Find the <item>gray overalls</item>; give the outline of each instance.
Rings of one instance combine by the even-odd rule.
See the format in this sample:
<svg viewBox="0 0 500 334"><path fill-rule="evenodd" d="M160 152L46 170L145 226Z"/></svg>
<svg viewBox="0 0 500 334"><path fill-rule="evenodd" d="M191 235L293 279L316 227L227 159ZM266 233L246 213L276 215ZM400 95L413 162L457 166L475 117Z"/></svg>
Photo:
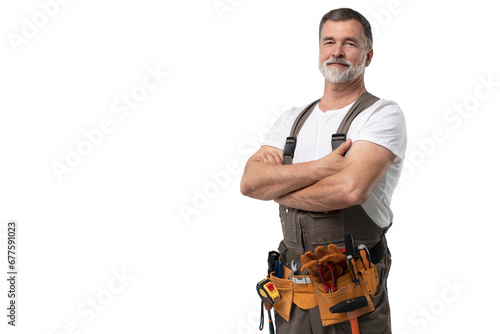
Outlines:
<svg viewBox="0 0 500 334"><path fill-rule="evenodd" d="M356 247L360 244L365 244L370 250L372 257L372 262L378 264L380 277L380 287L374 299L375 311L360 318L359 322L361 334L363 327L370 327L369 333L380 333L390 333L390 315L386 287L386 280L390 265L390 257L385 238L385 234L389 227L381 228L369 217L360 204L345 209L327 212L312 212L291 208L280 204L279 213L284 237L279 247L282 263L289 268L299 268L293 273L298 274L308 274L300 271L301 265L300 256L308 251L314 251L319 246L327 247L331 243L335 243L340 249L344 249L344 236L346 232L351 232ZM294 334L321 333L350 333L350 325L342 323L322 328L317 309L303 310L295 305L288 323L276 313L276 320L278 333ZM332 134L332 149L334 150L346 139L346 135L350 125L355 117L379 99L368 93L364 93L353 105L341 123L336 134ZM319 99L307 107L296 119L285 145L283 163L291 165L298 134L302 126L319 101ZM310 320L317 316L318 321ZM315 321L319 325L314 327Z"/></svg>

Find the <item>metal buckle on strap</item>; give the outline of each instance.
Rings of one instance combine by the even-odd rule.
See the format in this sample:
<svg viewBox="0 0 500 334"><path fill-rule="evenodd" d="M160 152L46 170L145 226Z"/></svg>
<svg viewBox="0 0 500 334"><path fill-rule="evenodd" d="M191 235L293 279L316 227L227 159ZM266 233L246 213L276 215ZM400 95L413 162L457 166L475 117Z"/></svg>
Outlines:
<svg viewBox="0 0 500 334"><path fill-rule="evenodd" d="M284 156L290 156L293 160L296 144L296 137L287 137L286 142L284 149Z"/></svg>
<svg viewBox="0 0 500 334"><path fill-rule="evenodd" d="M309 277L292 277L292 282L298 284L311 284L311 281Z"/></svg>
<svg viewBox="0 0 500 334"><path fill-rule="evenodd" d="M346 134L339 133L337 134L332 134L331 144L332 148L333 151L337 149L340 145L346 141Z"/></svg>

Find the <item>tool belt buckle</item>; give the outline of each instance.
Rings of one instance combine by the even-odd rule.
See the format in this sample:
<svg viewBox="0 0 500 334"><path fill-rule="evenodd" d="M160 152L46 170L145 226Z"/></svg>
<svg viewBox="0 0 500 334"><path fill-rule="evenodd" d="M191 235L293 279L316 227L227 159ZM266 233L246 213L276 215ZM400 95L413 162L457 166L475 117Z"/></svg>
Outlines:
<svg viewBox="0 0 500 334"><path fill-rule="evenodd" d="M292 283L299 284L310 284L312 283L310 277L297 277L293 276L292 279Z"/></svg>

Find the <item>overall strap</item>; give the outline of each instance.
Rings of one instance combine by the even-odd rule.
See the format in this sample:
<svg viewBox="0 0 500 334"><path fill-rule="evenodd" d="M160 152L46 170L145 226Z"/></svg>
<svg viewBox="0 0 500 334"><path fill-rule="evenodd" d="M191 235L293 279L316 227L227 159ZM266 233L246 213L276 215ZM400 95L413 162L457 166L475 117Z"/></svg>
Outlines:
<svg viewBox="0 0 500 334"><path fill-rule="evenodd" d="M320 99L318 99L305 108L299 115L296 119L292 127L291 132L289 137L287 137L285 146L284 151L283 164L285 165L292 164L292 162L296 145L296 140L299 132L305 122L316 106L320 101Z"/></svg>
<svg viewBox="0 0 500 334"><path fill-rule="evenodd" d="M347 131L355 117L360 113L375 103L375 102L380 99L367 92L365 92L352 106L342 121L337 131L337 133L332 135L332 150L335 150L340 144L346 140ZM296 119L292 127L289 138L287 137L284 151L283 164L285 165L292 164L295 149L299 132L309 116L320 101L320 99L318 99L305 108Z"/></svg>
<svg viewBox="0 0 500 334"><path fill-rule="evenodd" d="M338 148L342 143L346 141L347 137L347 133L349 129L351 124L355 118L357 116L363 111L368 108L380 99L379 98L367 92L365 92L352 106L342 121L336 133L332 135L331 143L332 147L332 151Z"/></svg>
<svg viewBox="0 0 500 334"><path fill-rule="evenodd" d="M379 100L379 98L367 92L365 92L354 104L344 118L341 123L336 133L344 133L346 134L352 122L356 116Z"/></svg>

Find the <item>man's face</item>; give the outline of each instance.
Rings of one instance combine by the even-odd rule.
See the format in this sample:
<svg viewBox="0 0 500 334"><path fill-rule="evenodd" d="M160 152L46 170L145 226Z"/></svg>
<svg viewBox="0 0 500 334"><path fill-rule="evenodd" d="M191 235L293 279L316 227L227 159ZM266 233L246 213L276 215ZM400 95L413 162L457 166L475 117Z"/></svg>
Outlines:
<svg viewBox="0 0 500 334"><path fill-rule="evenodd" d="M365 39L363 35L363 27L358 21L352 20L337 22L329 20L324 25L320 44L319 69L327 81L334 83L341 83L350 81L358 77L364 73L365 66L367 66L371 60L373 54L372 50L366 50L365 43Z"/></svg>

